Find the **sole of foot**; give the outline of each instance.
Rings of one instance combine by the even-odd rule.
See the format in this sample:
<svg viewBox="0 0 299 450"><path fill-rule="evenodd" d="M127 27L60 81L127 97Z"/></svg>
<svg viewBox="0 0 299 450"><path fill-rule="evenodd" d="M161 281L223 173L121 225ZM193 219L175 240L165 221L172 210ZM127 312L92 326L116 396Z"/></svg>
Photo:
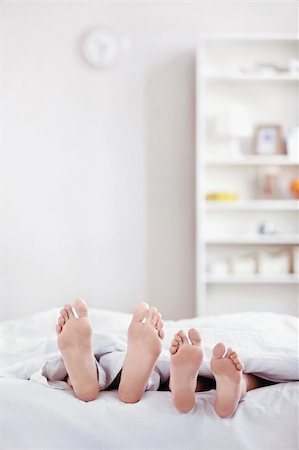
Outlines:
<svg viewBox="0 0 299 450"><path fill-rule="evenodd" d="M190 329L187 336L182 330L177 333L171 343L170 351L171 355L170 374L170 387L174 404L176 408L179 412L186 413L190 412L195 406L195 393L199 368L203 358L203 351L201 347L201 339L199 333L194 329Z"/></svg>
<svg viewBox="0 0 299 450"><path fill-rule="evenodd" d="M61 311L56 327L57 337L57 343L63 359L68 375L68 384L72 387L77 398L84 401L89 401L93 400L97 397L99 390L99 386L95 362L92 345L92 329L88 314L88 307L84 300L78 298L74 303L73 307L67 303ZM75 317L74 312L75 311L78 317Z"/></svg>
<svg viewBox="0 0 299 450"><path fill-rule="evenodd" d="M211 369L216 381L216 397L214 405L215 410L218 415L223 418L232 416L236 410L239 402L246 392L246 382L243 375L244 366L237 353L229 347L227 350L223 343L219 343L214 347L211 362Z"/></svg>
<svg viewBox="0 0 299 450"><path fill-rule="evenodd" d="M122 401L126 403L135 403L140 400L144 392L150 376L153 370L162 349L162 340L164 336L163 325L160 314L155 307L150 307L145 303L140 303L134 311L132 320L128 330L128 347L122 371L119 389L119 396Z"/></svg>

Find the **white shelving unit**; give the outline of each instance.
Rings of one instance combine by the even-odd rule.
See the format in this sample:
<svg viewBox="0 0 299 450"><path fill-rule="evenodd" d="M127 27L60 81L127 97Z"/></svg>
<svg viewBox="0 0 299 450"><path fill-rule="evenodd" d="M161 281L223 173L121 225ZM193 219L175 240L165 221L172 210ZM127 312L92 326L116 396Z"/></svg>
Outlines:
<svg viewBox="0 0 299 450"><path fill-rule="evenodd" d="M236 275L229 277L225 276L206 274L206 283L209 284L271 284L269 285L276 284L293 284L298 285L298 277L293 274L289 274L277 276L274 278L273 276L257 275L259 274L248 276L242 276Z"/></svg>
<svg viewBox="0 0 299 450"><path fill-rule="evenodd" d="M275 156L264 158L261 156L249 155L243 158L235 159L225 159L209 160L205 161L205 164L211 166L270 166L268 165L275 166L292 166L297 167L299 166L299 162L291 160L285 156Z"/></svg>
<svg viewBox="0 0 299 450"><path fill-rule="evenodd" d="M299 211L299 202L296 200L239 200L234 202L212 201L206 201L205 206L206 210L216 210L220 211L231 210L236 211L249 210L256 211L260 210L263 211L267 210L278 211Z"/></svg>
<svg viewBox="0 0 299 450"><path fill-rule="evenodd" d="M241 81L272 81L276 82L287 81L298 81L299 77L296 75L271 75L273 76L265 75L254 76L250 75L242 75L236 74L230 73L232 74L204 74L204 79L210 81L226 81L230 82Z"/></svg>
<svg viewBox="0 0 299 450"><path fill-rule="evenodd" d="M296 235L281 235L278 237L273 236L243 235L238 236L210 237L206 237L206 244L213 245L259 245L299 245L299 237Z"/></svg>
<svg viewBox="0 0 299 450"><path fill-rule="evenodd" d="M293 35L201 35L198 45L196 65L196 136L196 243L197 315L202 315L227 312L238 304L241 310L253 310L257 304L259 309L263 309L265 294L270 301L273 297L273 310L270 302L264 307L268 310L297 314L299 291L299 277L297 273L261 274L208 273L209 261L231 255L241 257L249 252L274 251L292 251L299 243L299 201L291 197L290 191L279 198L266 199L257 197L253 192L253 176L268 167L274 167L282 172L282 180L299 175L299 158L286 154L266 156L252 155L250 149L250 139L244 144L239 155L229 155L221 150L222 144L224 150L228 150L228 143L223 136L221 145L213 127L218 107L229 110L231 103L244 103L253 116L252 135L255 125L274 123L281 124L285 132L290 127L299 127L299 73L244 73L244 67L267 61L283 65L291 58L299 59L298 37ZM213 188L216 192L222 184L224 191L240 192L239 199L235 201L206 200L206 196ZM277 226L277 232L272 235L260 235L257 231L259 224L269 221ZM255 306L250 303L254 296Z"/></svg>

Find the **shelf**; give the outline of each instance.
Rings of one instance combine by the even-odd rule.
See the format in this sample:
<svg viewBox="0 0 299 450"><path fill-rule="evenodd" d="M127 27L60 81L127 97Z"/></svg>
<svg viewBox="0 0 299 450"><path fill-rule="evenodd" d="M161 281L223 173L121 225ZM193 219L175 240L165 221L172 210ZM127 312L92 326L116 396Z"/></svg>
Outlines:
<svg viewBox="0 0 299 450"><path fill-rule="evenodd" d="M263 74L257 75L235 74L207 74L209 73L203 75L204 80L209 81L226 81L230 82L241 81L268 81L273 82L271 81L278 82L284 81L291 82L299 82L299 74L283 74L277 75L273 74L273 75L269 74L261 75Z"/></svg>
<svg viewBox="0 0 299 450"><path fill-rule="evenodd" d="M234 167L245 166L279 166L292 166L299 167L299 160L296 161L292 160L285 156L280 156L266 157L254 155L248 155L243 157L239 159L228 159L230 158L222 159L214 159L206 160L205 163L208 166L213 166L217 167L230 166Z"/></svg>
<svg viewBox="0 0 299 450"><path fill-rule="evenodd" d="M205 208L210 211L222 211L226 210L239 211L263 211L267 210L278 211L299 211L299 200L249 200L229 201L225 201L209 200L204 202Z"/></svg>
<svg viewBox="0 0 299 450"><path fill-rule="evenodd" d="M209 284L286 284L299 285L299 274L271 275L262 275L258 274L242 275L229 274L227 275L207 274L203 277L205 277L205 281Z"/></svg>
<svg viewBox="0 0 299 450"><path fill-rule="evenodd" d="M224 41L230 41L234 42L238 41L243 42L251 42L249 43L260 41L267 43L268 42L286 42L290 41L298 42L298 33L254 33L256 34L250 33L225 33L221 32L209 33L201 33L201 40L208 42L211 41L220 41L221 44Z"/></svg>
<svg viewBox="0 0 299 450"><path fill-rule="evenodd" d="M290 235L258 236L254 235L245 236L239 235L241 236L221 237L208 238L204 241L208 244L213 245L299 245L299 235Z"/></svg>

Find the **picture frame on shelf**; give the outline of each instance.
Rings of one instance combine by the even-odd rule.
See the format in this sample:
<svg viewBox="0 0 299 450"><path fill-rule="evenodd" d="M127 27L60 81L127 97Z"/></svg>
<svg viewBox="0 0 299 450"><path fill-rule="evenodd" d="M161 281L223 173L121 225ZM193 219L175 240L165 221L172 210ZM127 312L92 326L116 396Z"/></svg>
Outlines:
<svg viewBox="0 0 299 450"><path fill-rule="evenodd" d="M258 125L255 129L253 140L252 149L252 153L256 155L267 156L281 154L285 154L285 146L282 129L281 125L275 124L267 124L263 125Z"/></svg>

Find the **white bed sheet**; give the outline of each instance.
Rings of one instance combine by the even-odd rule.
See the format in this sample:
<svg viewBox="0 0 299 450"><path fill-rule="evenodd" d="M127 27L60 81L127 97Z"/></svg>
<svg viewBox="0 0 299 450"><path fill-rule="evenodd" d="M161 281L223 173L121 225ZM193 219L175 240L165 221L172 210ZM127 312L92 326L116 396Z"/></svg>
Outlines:
<svg viewBox="0 0 299 450"><path fill-rule="evenodd" d="M85 403L78 401L70 391L49 389L37 383L22 380L8 379L0 379L1 408L0 418L1 450L18 449L42 450L55 449L77 450L81 449L114 450L167 450L210 450L224 449L239 450L293 450L297 449L298 403L299 387L297 382L284 383L249 392L232 419L222 419L216 416L212 407L214 391L196 394L197 398L196 409L187 415L180 414L174 410L169 392L147 392L138 404L126 405L120 402L116 391L102 392L95 402Z"/></svg>
<svg viewBox="0 0 299 450"><path fill-rule="evenodd" d="M26 380L39 369L45 360L57 355L54 327L58 310L51 311L0 324L0 439L1 450L16 449L75 449L152 450L156 449L193 450L203 449L260 450L266 449L293 450L298 449L298 416L299 382L291 381L251 391L240 404L234 418L224 419L218 418L213 409L214 390L196 394L196 409L187 415L180 414L173 408L170 392L146 392L139 404L127 405L120 402L116 391L100 393L96 401L88 403L81 402L74 397L72 391L53 389L38 383ZM212 348L220 339L238 349L245 362L247 371L253 371L273 379L298 380L298 331L296 318L268 313L244 313L240 314L177 321L167 321L165 325L166 335L164 346L164 359L168 357L167 348L174 332L181 328L197 327L201 331L206 355L202 369L203 374L209 374L209 356ZM99 337L108 334L113 338L113 345L126 349L126 331L131 315L91 309L91 316L95 332L95 346L100 343Z"/></svg>

